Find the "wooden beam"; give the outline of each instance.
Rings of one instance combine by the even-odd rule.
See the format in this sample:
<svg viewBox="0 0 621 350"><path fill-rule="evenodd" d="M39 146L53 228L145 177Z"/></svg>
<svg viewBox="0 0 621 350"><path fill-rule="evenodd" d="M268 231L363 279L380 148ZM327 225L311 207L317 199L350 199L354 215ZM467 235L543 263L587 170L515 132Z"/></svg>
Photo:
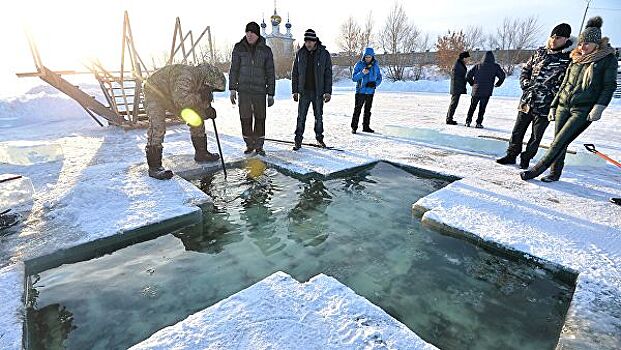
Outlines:
<svg viewBox="0 0 621 350"><path fill-rule="evenodd" d="M59 75L50 70L44 66L40 67L42 75L39 77L46 82L67 95L76 101L82 106L88 109L107 120L112 124L119 125L123 124L125 120L95 99L64 79Z"/></svg>

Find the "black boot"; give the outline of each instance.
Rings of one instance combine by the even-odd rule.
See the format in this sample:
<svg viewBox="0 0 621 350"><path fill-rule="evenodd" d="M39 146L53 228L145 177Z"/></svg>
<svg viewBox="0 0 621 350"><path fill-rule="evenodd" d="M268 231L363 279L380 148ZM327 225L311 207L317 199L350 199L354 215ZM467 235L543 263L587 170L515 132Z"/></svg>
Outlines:
<svg viewBox="0 0 621 350"><path fill-rule="evenodd" d="M451 119L447 119L446 122L447 125L456 125L458 124L455 120Z"/></svg>
<svg viewBox="0 0 621 350"><path fill-rule="evenodd" d="M149 168L148 173L150 177L160 180L167 180L173 178L173 172L162 167L162 146L153 145L149 146L148 144L145 148L148 166Z"/></svg>
<svg viewBox="0 0 621 350"><path fill-rule="evenodd" d="M538 176L542 174L546 169L541 166L538 164L536 165L530 169L520 173L520 175L521 179L525 181L536 178Z"/></svg>
<svg viewBox="0 0 621 350"><path fill-rule="evenodd" d="M194 160L199 163L215 161L219 159L219 155L208 152L207 147L207 139L205 134L201 136L195 137L196 136L191 137L192 142L195 150Z"/></svg>
<svg viewBox="0 0 621 350"><path fill-rule="evenodd" d="M498 164L507 165L516 164L516 156L506 155L504 157L496 159L496 161Z"/></svg>
<svg viewBox="0 0 621 350"><path fill-rule="evenodd" d="M363 127L362 131L365 132L370 133L374 133L375 131L368 126L364 127Z"/></svg>
<svg viewBox="0 0 621 350"><path fill-rule="evenodd" d="M525 159L522 155L520 158L520 162L519 167L521 169L528 169L530 161L530 159L526 158Z"/></svg>
<svg viewBox="0 0 621 350"><path fill-rule="evenodd" d="M621 206L621 198L616 198L612 197L614 198L610 198L610 202Z"/></svg>
<svg viewBox="0 0 621 350"><path fill-rule="evenodd" d="M549 175L542 177L541 180L543 182L552 182L559 181L560 177L560 175L553 174L549 174Z"/></svg>

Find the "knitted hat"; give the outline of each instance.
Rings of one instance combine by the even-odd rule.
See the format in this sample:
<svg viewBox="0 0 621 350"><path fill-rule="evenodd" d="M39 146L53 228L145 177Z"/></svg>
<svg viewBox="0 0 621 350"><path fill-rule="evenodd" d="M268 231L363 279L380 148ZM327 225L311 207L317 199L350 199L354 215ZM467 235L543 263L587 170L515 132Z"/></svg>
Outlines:
<svg viewBox="0 0 621 350"><path fill-rule="evenodd" d="M569 24L565 23L561 23L553 28L552 33L551 31L550 37L555 36L563 37L568 38L571 36L571 27Z"/></svg>
<svg viewBox="0 0 621 350"><path fill-rule="evenodd" d="M314 30L312 29L307 29L305 32L304 37L304 41L318 41L318 39Z"/></svg>
<svg viewBox="0 0 621 350"><path fill-rule="evenodd" d="M459 59L463 59L471 57L470 56L470 55L468 51L464 51L459 54Z"/></svg>
<svg viewBox="0 0 621 350"><path fill-rule="evenodd" d="M601 29L603 22L602 18L599 16L591 18L587 21L586 27L580 35L579 34L578 43L586 42L589 43L594 43L599 44L602 38Z"/></svg>
<svg viewBox="0 0 621 350"><path fill-rule="evenodd" d="M250 22L246 25L245 30L245 32L251 32L257 35L258 36L260 36L260 29L259 25L255 22Z"/></svg>

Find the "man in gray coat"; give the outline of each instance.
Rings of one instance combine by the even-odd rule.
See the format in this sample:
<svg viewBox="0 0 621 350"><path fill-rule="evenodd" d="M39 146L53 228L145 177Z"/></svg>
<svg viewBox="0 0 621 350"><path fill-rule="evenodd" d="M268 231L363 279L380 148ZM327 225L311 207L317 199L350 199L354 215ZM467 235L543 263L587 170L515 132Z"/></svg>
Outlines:
<svg viewBox="0 0 621 350"><path fill-rule="evenodd" d="M230 102L235 105L239 94L239 112L241 120L242 132L246 147L244 154L249 154L255 151L260 155L265 155L263 148L265 137L266 103L267 94L267 106L271 107L274 102L275 86L275 75L273 55L271 49L267 46L264 38L260 36L260 26L255 22L251 22L246 25L244 38L234 46L229 77Z"/></svg>

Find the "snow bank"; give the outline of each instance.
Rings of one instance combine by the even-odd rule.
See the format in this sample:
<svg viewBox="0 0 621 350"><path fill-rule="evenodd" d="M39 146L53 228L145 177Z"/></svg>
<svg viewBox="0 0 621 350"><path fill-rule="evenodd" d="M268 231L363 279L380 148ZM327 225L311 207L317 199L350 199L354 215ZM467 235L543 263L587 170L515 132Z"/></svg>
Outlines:
<svg viewBox="0 0 621 350"><path fill-rule="evenodd" d="M191 316L175 325L162 329L143 342L134 346L132 350L149 349L336 349L437 349L417 336L405 326L365 299L335 279L321 274L302 284L283 272L277 272L263 280Z"/></svg>
<svg viewBox="0 0 621 350"><path fill-rule="evenodd" d="M4 315L0 319L0 349L7 350L22 350L22 345L23 327L22 323L24 319L23 291L25 275L24 263L17 263L0 269L0 304L0 315Z"/></svg>

